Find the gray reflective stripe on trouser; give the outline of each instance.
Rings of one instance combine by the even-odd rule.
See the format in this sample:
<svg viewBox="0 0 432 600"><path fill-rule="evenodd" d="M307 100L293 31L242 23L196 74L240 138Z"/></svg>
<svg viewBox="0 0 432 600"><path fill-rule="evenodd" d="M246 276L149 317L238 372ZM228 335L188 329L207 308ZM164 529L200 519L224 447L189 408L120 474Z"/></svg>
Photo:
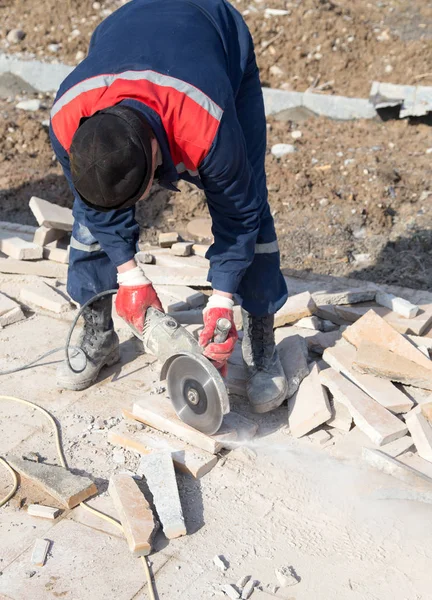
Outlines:
<svg viewBox="0 0 432 600"><path fill-rule="evenodd" d="M272 242L259 244L257 243L255 247L255 254L260 254L275 253L279 251L278 243L276 239L275 241Z"/></svg>
<svg viewBox="0 0 432 600"><path fill-rule="evenodd" d="M101 250L101 247L99 243L95 243L88 245L82 243L77 240L72 236L71 239L70 243L70 247L81 251L90 253L92 252L96 252Z"/></svg>
<svg viewBox="0 0 432 600"><path fill-rule="evenodd" d="M197 170L193 171L186 168L184 164L185 163L178 163L180 164L176 165L176 172L180 174L184 172L188 172L191 176L196 177L200 176Z"/></svg>
<svg viewBox="0 0 432 600"><path fill-rule="evenodd" d="M207 111L211 116L220 121L223 113L222 109L205 94L201 90L186 82L171 76L165 75L151 70L135 71L131 70L116 74L108 74L98 75L85 80L77 84L64 93L53 106L51 112L51 119L65 106L77 97L82 93L103 87L107 87L113 84L117 80L125 80L134 81L145 80L160 86L170 87L186 95Z"/></svg>

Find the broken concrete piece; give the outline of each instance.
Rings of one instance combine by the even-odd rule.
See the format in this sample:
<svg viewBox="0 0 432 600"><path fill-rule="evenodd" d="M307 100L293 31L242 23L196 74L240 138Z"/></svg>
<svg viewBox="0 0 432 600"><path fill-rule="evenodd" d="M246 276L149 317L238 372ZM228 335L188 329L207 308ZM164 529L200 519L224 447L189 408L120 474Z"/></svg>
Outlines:
<svg viewBox="0 0 432 600"><path fill-rule="evenodd" d="M161 436L156 435L144 430L138 431L131 431L127 424L123 422L116 428L110 429L108 433L108 440L111 444L115 444L141 453L146 454L156 451L165 450L171 452L173 461L176 468L181 471L189 474L198 479L208 473L217 463L218 458L214 455L192 447L180 441L174 440L167 440Z"/></svg>
<svg viewBox="0 0 432 600"><path fill-rule="evenodd" d="M89 478L82 476L75 475L66 469L62 467L29 461L7 454L6 459L11 467L23 477L29 479L42 488L49 494L55 498L63 505L68 508L73 508L83 501L97 493L97 487Z"/></svg>
<svg viewBox="0 0 432 600"><path fill-rule="evenodd" d="M283 588L295 585L299 583L300 579L294 571L293 567L289 566L285 566L278 569L275 569L275 573L279 583Z"/></svg>
<svg viewBox="0 0 432 600"><path fill-rule="evenodd" d="M241 599L243 600L247 600L251 597L254 592L257 582L249 577L249 581L245 584L241 591Z"/></svg>
<svg viewBox="0 0 432 600"><path fill-rule="evenodd" d="M377 292L376 294L375 301L382 306L386 307L403 317L411 319L415 317L419 311L419 307L406 300L402 298L396 297L395 295L383 292Z"/></svg>
<svg viewBox="0 0 432 600"><path fill-rule="evenodd" d="M37 281L30 287L23 288L20 293L20 298L23 303L30 306L35 306L59 314L67 311L71 309L71 303L62 295L49 285L43 281Z"/></svg>
<svg viewBox="0 0 432 600"><path fill-rule="evenodd" d="M8 238L0 239L0 251L10 257L17 260L36 260L41 259L43 255L43 251L42 247L35 244L16 237L12 237Z"/></svg>
<svg viewBox="0 0 432 600"><path fill-rule="evenodd" d="M340 305L355 304L375 300L376 291L374 290L361 289L344 290L339 292L314 292L312 296L317 306L326 305Z"/></svg>
<svg viewBox="0 0 432 600"><path fill-rule="evenodd" d="M34 545L31 558L31 562L33 565L41 567L44 566L50 545L50 541L43 539L37 539Z"/></svg>
<svg viewBox="0 0 432 600"><path fill-rule="evenodd" d="M304 317L311 316L316 308L314 300L309 292L306 292L289 297L287 301L284 305L275 315L274 327L279 327L293 323Z"/></svg>
<svg viewBox="0 0 432 600"><path fill-rule="evenodd" d="M411 449L414 445L413 438L408 435L406 435L401 438L382 446L381 451L394 458L406 452Z"/></svg>
<svg viewBox="0 0 432 600"><path fill-rule="evenodd" d="M191 242L177 242L172 245L170 250L171 252L174 256L187 257L191 255L192 253L192 249L193 243Z"/></svg>
<svg viewBox="0 0 432 600"><path fill-rule="evenodd" d="M67 235L64 230L56 229L42 226L37 228L34 235L33 241L36 245L41 246L45 246L53 242L55 242L61 239Z"/></svg>
<svg viewBox="0 0 432 600"><path fill-rule="evenodd" d="M43 277L61 279L66 279L67 277L68 265L58 264L48 261L43 260L39 261L23 261L12 259L0 258L0 273L18 274L27 275L33 275Z"/></svg>
<svg viewBox="0 0 432 600"><path fill-rule="evenodd" d="M356 347L363 341L374 343L379 345L390 351L391 351L419 364L432 371L432 362L428 359L412 344L400 334L396 330L373 311L369 311L355 323L346 329L342 334L345 339Z"/></svg>
<svg viewBox="0 0 432 600"><path fill-rule="evenodd" d="M34 196L30 199L29 206L35 217L39 225L48 228L57 229L67 231L72 231L73 223L74 220L71 209L54 204Z"/></svg>
<svg viewBox="0 0 432 600"><path fill-rule="evenodd" d="M190 221L187 226L187 231L193 239L200 241L209 240L210 242L213 238L212 227L212 220L209 218L197 218Z"/></svg>
<svg viewBox="0 0 432 600"><path fill-rule="evenodd" d="M157 265L146 265L144 270L147 277L151 280L153 284L160 285L179 285L194 286L206 288L211 287L211 286L207 279L208 274L208 270L200 267L184 265L181 269L174 269L170 267L161 266Z"/></svg>
<svg viewBox="0 0 432 600"><path fill-rule="evenodd" d="M186 530L179 495L172 458L170 452L159 452L143 456L140 461L138 473L144 475L153 499L165 536L169 539L174 539L187 534Z"/></svg>
<svg viewBox="0 0 432 600"><path fill-rule="evenodd" d="M32 516L53 520L57 518L61 512L61 510L57 508L35 504L30 504L27 509L27 513Z"/></svg>
<svg viewBox="0 0 432 600"><path fill-rule="evenodd" d="M16 307L0 316L0 328L7 327L5 326L11 325L25 319L25 316L20 306Z"/></svg>
<svg viewBox="0 0 432 600"><path fill-rule="evenodd" d="M369 102L377 109L384 109L386 108L400 106L399 118L424 116L432 111L432 86L426 86L403 85L373 81L369 96Z"/></svg>
<svg viewBox="0 0 432 600"><path fill-rule="evenodd" d="M417 470L386 454L382 451L368 448L362 448L362 457L367 463L375 468L404 482L424 490L432 497L432 479Z"/></svg>
<svg viewBox="0 0 432 600"><path fill-rule="evenodd" d="M209 245L199 244L194 244L192 248L192 253L203 258L205 258L210 246Z"/></svg>
<svg viewBox="0 0 432 600"><path fill-rule="evenodd" d="M304 339L298 335L287 337L277 345L277 347L282 365L288 384L287 398L291 398L297 391L303 379L309 375L309 369L307 361L308 352L306 343Z"/></svg>
<svg viewBox="0 0 432 600"><path fill-rule="evenodd" d="M331 411L327 394L320 382L319 375L319 371L315 362L310 368L310 374L302 381L298 390L288 404L289 413L288 418L290 430L292 435L297 438L305 435L331 418Z"/></svg>
<svg viewBox="0 0 432 600"><path fill-rule="evenodd" d="M410 412L406 417L405 421L417 450L419 456L432 463L432 426L422 413L421 409L419 406L418 408Z"/></svg>
<svg viewBox="0 0 432 600"><path fill-rule="evenodd" d="M299 320L296 324L299 327L319 331L323 331L322 327L322 321L319 317L315 316L310 316L312 317L305 317Z"/></svg>
<svg viewBox="0 0 432 600"><path fill-rule="evenodd" d="M7 296L1 293L0 294L0 317L5 314L16 308L19 308L20 306L18 303L11 299Z"/></svg>
<svg viewBox="0 0 432 600"><path fill-rule="evenodd" d="M134 418L160 431L172 434L190 445L195 446L212 454L217 454L224 445L213 436L208 436L200 432L189 426L179 419L175 412L171 402L168 398L149 394L143 399L133 404L133 414Z"/></svg>
<svg viewBox="0 0 432 600"><path fill-rule="evenodd" d="M240 599L240 595L236 589L230 584L223 584L222 586L221 584L221 589L224 593L227 596L232 600L236 600Z"/></svg>
<svg viewBox="0 0 432 600"><path fill-rule="evenodd" d="M135 259L138 264L155 264L156 260L154 255L149 252L144 251L140 251L135 254Z"/></svg>
<svg viewBox="0 0 432 600"><path fill-rule="evenodd" d="M203 306L207 300L208 296L187 286L181 285L163 285L158 288L165 293L175 298L179 301L186 303L192 308L197 308Z"/></svg>
<svg viewBox="0 0 432 600"><path fill-rule="evenodd" d="M70 246L66 248L62 248L58 247L57 242L53 242L43 247L43 258L52 261L64 264L69 264Z"/></svg>
<svg viewBox="0 0 432 600"><path fill-rule="evenodd" d="M158 528L158 524L146 499L133 478L125 474L117 474L111 476L108 489L111 498L113 502L123 528L130 551L136 556L145 556L149 555L152 549L152 540Z"/></svg>
<svg viewBox="0 0 432 600"><path fill-rule="evenodd" d="M372 376L374 375L360 373L353 368L352 365L356 358L356 348L352 345L342 339L332 347L325 350L322 358L335 370L342 373L350 380L380 404L392 412L396 414L408 412L413 406L413 402L390 381Z"/></svg>
<svg viewBox="0 0 432 600"><path fill-rule="evenodd" d="M170 232L166 233L160 233L159 236L159 245L163 248L170 248L170 247L181 239L178 233L176 232Z"/></svg>
<svg viewBox="0 0 432 600"><path fill-rule="evenodd" d="M425 389L432 390L432 372L416 362L410 360L376 344L368 342L361 342L358 347L356 356L353 367L362 373L368 373L375 376L418 387Z"/></svg>
<svg viewBox="0 0 432 600"><path fill-rule="evenodd" d="M213 562L218 569L222 572L224 572L228 569L228 565L227 562L224 557L220 555L216 555L213 559Z"/></svg>
<svg viewBox="0 0 432 600"><path fill-rule="evenodd" d="M241 592L243 589L246 585L251 579L251 576L249 575L245 575L238 580L236 584L237 590L238 588Z"/></svg>
<svg viewBox="0 0 432 600"><path fill-rule="evenodd" d="M351 414L348 408L343 404L336 400L331 403L332 417L326 422L329 426L348 432L351 430L353 419Z"/></svg>
<svg viewBox="0 0 432 600"><path fill-rule="evenodd" d="M335 400L345 405L349 410L353 418L356 425L378 446L388 443L403 436L407 433L407 428L400 420L371 398L360 389L338 372L332 369L326 369L320 373L320 382L330 390Z"/></svg>

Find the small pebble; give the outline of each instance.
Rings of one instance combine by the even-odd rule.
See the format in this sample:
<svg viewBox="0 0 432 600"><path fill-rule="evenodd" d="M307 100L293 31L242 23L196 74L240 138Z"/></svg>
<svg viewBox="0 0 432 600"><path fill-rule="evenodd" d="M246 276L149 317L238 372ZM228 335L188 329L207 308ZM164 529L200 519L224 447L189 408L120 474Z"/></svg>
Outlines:
<svg viewBox="0 0 432 600"><path fill-rule="evenodd" d="M251 578L251 576L249 575L245 575L237 581L236 586L238 589L242 590Z"/></svg>
<svg viewBox="0 0 432 600"><path fill-rule="evenodd" d="M240 599L240 596L236 589L230 584L225 584L221 586L221 590L232 600L236 600Z"/></svg>
<svg viewBox="0 0 432 600"><path fill-rule="evenodd" d="M23 30L17 29L13 29L8 32L8 33L6 37L8 42L14 44L18 43L24 39L26 34Z"/></svg>
<svg viewBox="0 0 432 600"><path fill-rule="evenodd" d="M60 45L56 43L51 43L53 44L48 44L47 48L50 52L55 53L56 53L59 51L60 47Z"/></svg>
<svg viewBox="0 0 432 600"><path fill-rule="evenodd" d="M86 55L84 51L80 50L78 50L75 56L75 59L78 63L78 61L82 61L85 57Z"/></svg>
<svg viewBox="0 0 432 600"><path fill-rule="evenodd" d="M242 594L241 596L242 600L248 600L253 593L255 588L257 584L257 582L252 579L245 585L245 586L243 590L242 589Z"/></svg>
<svg viewBox="0 0 432 600"><path fill-rule="evenodd" d="M285 566L278 569L275 569L275 573L279 583L283 587L287 587L295 585L299 583L300 579L296 574L294 570L291 566Z"/></svg>
<svg viewBox="0 0 432 600"><path fill-rule="evenodd" d="M225 572L228 568L227 562L225 558L221 555L218 555L214 557L213 561L216 567L223 572Z"/></svg>
<svg viewBox="0 0 432 600"><path fill-rule="evenodd" d="M33 112L38 110L40 109L42 104L40 100L38 99L32 99L28 100L24 100L20 102L16 105L16 108L19 109Z"/></svg>
<svg viewBox="0 0 432 600"><path fill-rule="evenodd" d="M295 140L300 139L302 136L302 132L300 130L296 130L291 132L291 137Z"/></svg>
<svg viewBox="0 0 432 600"><path fill-rule="evenodd" d="M276 144L271 148L271 152L276 158L280 158L288 154L297 152L296 151L296 149L294 145L288 144Z"/></svg>

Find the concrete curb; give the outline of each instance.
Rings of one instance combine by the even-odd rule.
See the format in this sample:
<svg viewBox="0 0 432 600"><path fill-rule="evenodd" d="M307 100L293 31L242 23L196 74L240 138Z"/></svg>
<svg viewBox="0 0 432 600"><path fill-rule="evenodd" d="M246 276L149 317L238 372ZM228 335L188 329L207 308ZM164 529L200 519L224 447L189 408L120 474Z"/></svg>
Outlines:
<svg viewBox="0 0 432 600"><path fill-rule="evenodd" d="M376 117L376 110L367 99L350 98L341 96L333 96L308 92L296 92L267 88L263 88L266 115L273 115L287 109L303 107L318 115L338 120L369 119ZM36 60L24 60L0 53L0 74L8 72L20 77L37 90L43 92L55 92L63 81L75 67L62 64L48 63Z"/></svg>

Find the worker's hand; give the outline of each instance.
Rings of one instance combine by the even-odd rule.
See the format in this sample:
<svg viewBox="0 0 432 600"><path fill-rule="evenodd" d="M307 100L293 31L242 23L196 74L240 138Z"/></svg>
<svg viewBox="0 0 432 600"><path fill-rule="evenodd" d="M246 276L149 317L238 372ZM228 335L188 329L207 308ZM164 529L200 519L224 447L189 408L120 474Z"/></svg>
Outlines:
<svg viewBox="0 0 432 600"><path fill-rule="evenodd" d="M238 336L234 321L233 309L234 303L232 299L217 294L213 294L210 298L206 307L203 312L204 328L200 334L199 341L200 345L204 348L204 355L213 361L216 367L220 370L222 375L226 377L227 367L227 362L234 349ZM228 334L226 341L222 343L215 343L213 341L218 320L222 318L227 319L231 322L231 328Z"/></svg>
<svg viewBox="0 0 432 600"><path fill-rule="evenodd" d="M130 270L118 274L117 279L120 287L117 295L115 304L118 315L122 318L140 334L142 333L147 309L151 306L162 311L161 303L153 286L150 281L146 278L142 270L138 266Z"/></svg>

